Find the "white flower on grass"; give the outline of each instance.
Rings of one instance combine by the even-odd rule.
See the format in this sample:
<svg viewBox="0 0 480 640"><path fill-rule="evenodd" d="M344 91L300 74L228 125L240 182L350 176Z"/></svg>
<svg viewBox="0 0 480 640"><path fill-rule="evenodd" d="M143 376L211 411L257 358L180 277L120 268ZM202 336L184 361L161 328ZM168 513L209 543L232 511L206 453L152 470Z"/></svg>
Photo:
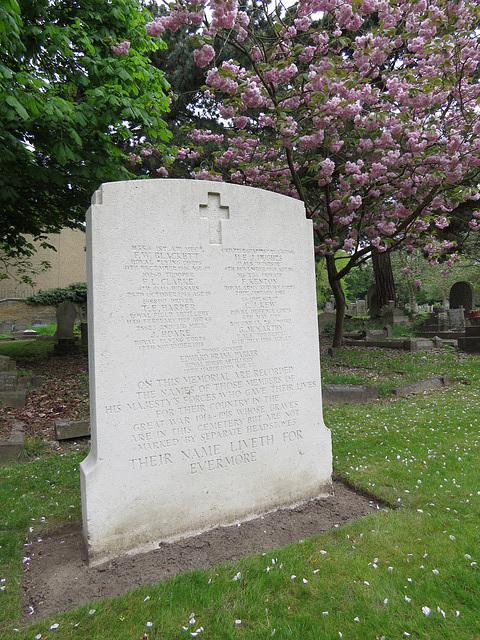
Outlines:
<svg viewBox="0 0 480 640"><path fill-rule="evenodd" d="M235 625L241 625L241 619L236 619L235 621Z"/></svg>
<svg viewBox="0 0 480 640"><path fill-rule="evenodd" d="M411 603L412 599L405 595L405 600L407 603Z"/></svg>
<svg viewBox="0 0 480 640"><path fill-rule="evenodd" d="M329 612L327 611L323 611L322 614L322 616L328 616L329 614Z"/></svg>
<svg viewBox="0 0 480 640"><path fill-rule="evenodd" d="M233 577L233 581L239 581L237 580L241 579L241 572L239 572Z"/></svg>
<svg viewBox="0 0 480 640"><path fill-rule="evenodd" d="M455 536L451 535L449 535L450 540L455 541L456 541L456 540Z"/></svg>
<svg viewBox="0 0 480 640"><path fill-rule="evenodd" d="M291 575L291 580L295 580L296 579L296 575L294 574Z"/></svg>
<svg viewBox="0 0 480 640"><path fill-rule="evenodd" d="M55 623L51 625L50 630L56 630L59 626L59 624L57 623Z"/></svg>
<svg viewBox="0 0 480 640"><path fill-rule="evenodd" d="M434 575L439 575L439 571L437 569L433 569L432 572Z"/></svg>
<svg viewBox="0 0 480 640"><path fill-rule="evenodd" d="M422 609L422 613L426 616L430 616L431 612L431 609L427 606L423 606Z"/></svg>
<svg viewBox="0 0 480 640"><path fill-rule="evenodd" d="M90 611L89 609L88 615L94 615L96 611L95 609L91 609Z"/></svg>
<svg viewBox="0 0 480 640"><path fill-rule="evenodd" d="M445 618L446 616L445 611L444 611L439 607L437 605L437 609L438 613L439 613Z"/></svg>
<svg viewBox="0 0 480 640"><path fill-rule="evenodd" d="M304 584L308 584L308 580L305 578L303 578L303 582Z"/></svg>
<svg viewBox="0 0 480 640"><path fill-rule="evenodd" d="M360 622L359 618L358 616L354 618L354 622L358 622L356 623Z"/></svg>
<svg viewBox="0 0 480 640"><path fill-rule="evenodd" d="M41 640L42 636L42 634L38 634L35 636L35 640Z"/></svg>
<svg viewBox="0 0 480 640"><path fill-rule="evenodd" d="M149 621L146 622L146 627L150 628L151 627L153 626L153 622Z"/></svg>
<svg viewBox="0 0 480 640"><path fill-rule="evenodd" d="M148 601L150 598L150 596L146 596L143 601L144 602Z"/></svg>

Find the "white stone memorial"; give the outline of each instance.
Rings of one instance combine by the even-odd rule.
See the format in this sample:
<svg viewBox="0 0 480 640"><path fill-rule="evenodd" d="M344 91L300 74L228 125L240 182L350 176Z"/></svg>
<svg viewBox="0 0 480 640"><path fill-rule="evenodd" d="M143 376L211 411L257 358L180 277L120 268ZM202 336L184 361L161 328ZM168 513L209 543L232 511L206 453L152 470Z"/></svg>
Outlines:
<svg viewBox="0 0 480 640"><path fill-rule="evenodd" d="M81 465L83 529L91 565L122 554L151 550L162 541L169 541L331 494L332 453L330 433L323 423L322 413L312 225L306 218L301 201L253 188L206 181L159 179L104 184L95 194L87 218L88 240L88 300L92 449Z"/></svg>

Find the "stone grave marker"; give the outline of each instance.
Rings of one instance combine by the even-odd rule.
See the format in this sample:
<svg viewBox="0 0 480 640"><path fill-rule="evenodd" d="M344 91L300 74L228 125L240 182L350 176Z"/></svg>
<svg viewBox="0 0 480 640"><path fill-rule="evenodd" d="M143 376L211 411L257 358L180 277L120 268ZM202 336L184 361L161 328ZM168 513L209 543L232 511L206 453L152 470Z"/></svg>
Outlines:
<svg viewBox="0 0 480 640"><path fill-rule="evenodd" d="M474 296L474 290L472 285L467 281L458 281L451 287L449 299L450 305L450 309L456 309L463 307L466 315L468 315L475 305Z"/></svg>
<svg viewBox="0 0 480 640"><path fill-rule="evenodd" d="M448 315L449 328L454 329L465 329L465 313L463 307L460 307L455 309L448 309L447 313Z"/></svg>
<svg viewBox="0 0 480 640"><path fill-rule="evenodd" d="M357 316L362 316L360 317L366 316L367 312L366 304L365 300L357 300L356 304L357 306Z"/></svg>
<svg viewBox="0 0 480 640"><path fill-rule="evenodd" d="M13 319L7 319L0 321L0 333L5 334L11 333L13 329L15 323Z"/></svg>
<svg viewBox="0 0 480 640"><path fill-rule="evenodd" d="M160 542L196 534L219 525L232 524L281 507L288 507L331 492L332 457L330 432L323 423L322 412L312 227L299 201L270 192L237 185L188 180L165 179L104 184L95 194L87 218L88 244L88 304L92 449L81 468L83 530L91 565L124 553L155 549Z"/></svg>
<svg viewBox="0 0 480 640"><path fill-rule="evenodd" d="M57 307L56 311L57 329L54 337L56 341L54 348L54 353L57 355L64 355L76 351L77 347L76 340L74 333L74 326L77 315L77 310L74 303L70 301L64 301Z"/></svg>
<svg viewBox="0 0 480 640"><path fill-rule="evenodd" d="M55 335L56 339L74 339L74 325L77 315L77 311L73 302L69 301L64 301L58 306L56 311L57 327Z"/></svg>
<svg viewBox="0 0 480 640"><path fill-rule="evenodd" d="M380 310L378 301L378 297L375 284L371 284L367 292L366 300L366 304L370 318L375 318L379 316Z"/></svg>

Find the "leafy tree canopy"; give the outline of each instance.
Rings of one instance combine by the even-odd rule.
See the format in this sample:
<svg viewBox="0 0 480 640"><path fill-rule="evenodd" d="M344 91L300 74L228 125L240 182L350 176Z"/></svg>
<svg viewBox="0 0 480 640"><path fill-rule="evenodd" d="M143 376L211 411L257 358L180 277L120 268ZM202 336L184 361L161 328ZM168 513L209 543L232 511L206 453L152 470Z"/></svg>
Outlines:
<svg viewBox="0 0 480 640"><path fill-rule="evenodd" d="M163 46L161 40L154 41L145 37L145 22L151 17L138 0L119 0L104 2L93 0L2 0L0 7L0 245L7 254L32 251L33 247L24 238L25 233L36 237L82 221L93 191L103 182L133 177L126 161L132 145L137 144L145 132L163 142L168 136L162 115L168 107L167 84L161 72L150 64L148 54Z"/></svg>

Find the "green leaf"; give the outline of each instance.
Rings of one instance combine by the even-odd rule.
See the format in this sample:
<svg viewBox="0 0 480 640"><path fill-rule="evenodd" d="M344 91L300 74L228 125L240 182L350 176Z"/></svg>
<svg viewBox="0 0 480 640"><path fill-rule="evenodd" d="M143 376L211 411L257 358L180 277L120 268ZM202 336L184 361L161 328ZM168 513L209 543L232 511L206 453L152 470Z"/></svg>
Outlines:
<svg viewBox="0 0 480 640"><path fill-rule="evenodd" d="M123 68L120 68L118 71L118 76L124 80L131 82L133 79L131 75Z"/></svg>
<svg viewBox="0 0 480 640"><path fill-rule="evenodd" d="M5 98L6 102L15 109L17 113L22 120L29 120L29 115L27 111L13 95L10 95Z"/></svg>
<svg viewBox="0 0 480 640"><path fill-rule="evenodd" d="M84 145L83 144L82 140L78 134L73 128L70 132L70 135L74 140L80 147Z"/></svg>

